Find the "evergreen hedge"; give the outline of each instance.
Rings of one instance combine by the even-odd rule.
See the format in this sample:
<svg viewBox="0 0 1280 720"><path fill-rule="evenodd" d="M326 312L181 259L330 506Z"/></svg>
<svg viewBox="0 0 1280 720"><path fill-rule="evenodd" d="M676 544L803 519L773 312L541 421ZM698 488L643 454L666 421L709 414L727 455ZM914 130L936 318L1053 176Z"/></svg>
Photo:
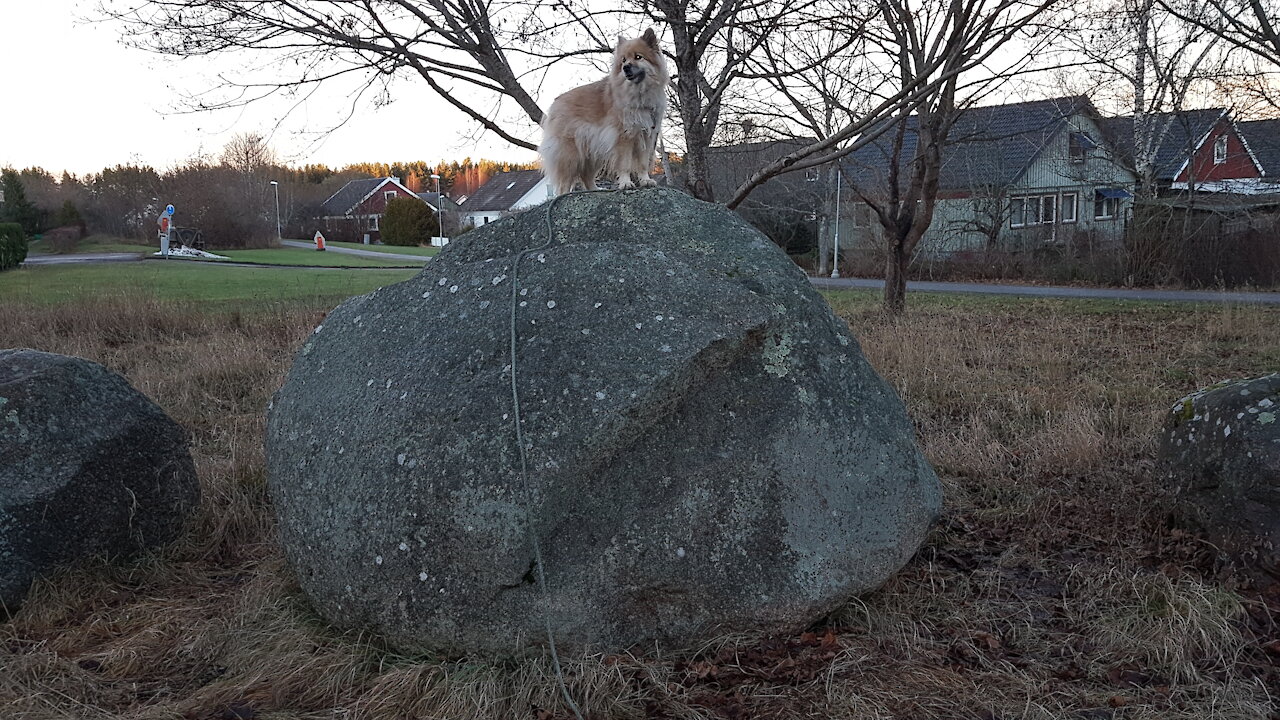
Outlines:
<svg viewBox="0 0 1280 720"><path fill-rule="evenodd" d="M21 225L17 223L0 223L0 271L15 268L25 260L27 253L27 239Z"/></svg>
<svg viewBox="0 0 1280 720"><path fill-rule="evenodd" d="M434 210L423 201L415 198L396 197L388 201L380 226L383 243L387 245L410 246L429 244L431 238L440 232L435 216Z"/></svg>

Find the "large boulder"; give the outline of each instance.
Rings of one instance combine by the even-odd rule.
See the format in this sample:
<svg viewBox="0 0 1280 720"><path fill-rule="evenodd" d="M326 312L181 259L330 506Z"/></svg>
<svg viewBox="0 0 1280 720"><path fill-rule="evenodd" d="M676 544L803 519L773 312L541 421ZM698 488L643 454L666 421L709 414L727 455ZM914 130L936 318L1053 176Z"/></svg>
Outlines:
<svg viewBox="0 0 1280 720"><path fill-rule="evenodd" d="M544 611L562 648L612 650L643 642L690 643L722 630L790 630L804 626L856 595L878 587L913 555L941 506L939 481L919 451L901 400L865 361L854 338L783 252L733 213L672 190L572 195L471 232L448 246L415 278L342 303L304 344L268 416L268 476L284 547L305 591L321 614L338 626L372 628L401 650L502 656L545 641ZM528 489L522 484L515 432L509 335L513 316L518 331L516 384L528 457ZM540 542L549 600L541 597L529 523ZM555 238L546 248L548 211Z"/></svg>
<svg viewBox="0 0 1280 720"><path fill-rule="evenodd" d="M199 489L184 430L120 376L96 363L78 358L22 349L0 351L0 605L11 611L17 608L35 578L55 568L91 556L126 557L172 540L179 532L186 515L198 505Z"/></svg>
<svg viewBox="0 0 1280 720"><path fill-rule="evenodd" d="M1183 398L1175 404L1165 422L1159 457L1174 495L1176 515L1229 554L1280 577L1280 451L1280 372L1260 377L1221 383Z"/></svg>

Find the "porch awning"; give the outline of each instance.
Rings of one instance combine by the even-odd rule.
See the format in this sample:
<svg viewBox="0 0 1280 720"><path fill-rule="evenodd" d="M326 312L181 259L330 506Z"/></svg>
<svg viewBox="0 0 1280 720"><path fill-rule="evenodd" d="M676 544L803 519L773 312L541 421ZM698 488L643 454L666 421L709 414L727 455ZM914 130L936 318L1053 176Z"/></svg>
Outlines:
<svg viewBox="0 0 1280 720"><path fill-rule="evenodd" d="M1126 190L1117 188L1102 188L1096 190L1097 195L1104 198L1114 198L1119 199L1132 197L1132 194Z"/></svg>

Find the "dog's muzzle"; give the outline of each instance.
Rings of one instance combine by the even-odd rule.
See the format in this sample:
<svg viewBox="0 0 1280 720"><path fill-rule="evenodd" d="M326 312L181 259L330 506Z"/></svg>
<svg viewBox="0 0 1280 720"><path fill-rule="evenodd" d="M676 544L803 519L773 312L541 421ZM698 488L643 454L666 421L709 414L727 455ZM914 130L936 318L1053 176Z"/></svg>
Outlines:
<svg viewBox="0 0 1280 720"><path fill-rule="evenodd" d="M622 68L623 73L627 80L636 83L641 82L644 78L646 72L642 69L630 64L624 64Z"/></svg>

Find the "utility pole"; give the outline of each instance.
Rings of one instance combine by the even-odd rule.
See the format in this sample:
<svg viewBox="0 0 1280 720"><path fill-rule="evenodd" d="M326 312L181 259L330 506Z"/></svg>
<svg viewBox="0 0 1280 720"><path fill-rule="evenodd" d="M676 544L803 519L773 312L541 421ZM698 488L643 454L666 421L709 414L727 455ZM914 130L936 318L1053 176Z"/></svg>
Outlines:
<svg viewBox="0 0 1280 720"><path fill-rule="evenodd" d="M434 172L430 177L435 180L437 199L437 213L438 231L440 239L440 245L442 246L446 244L444 233L444 229L442 211L442 198L440 190L440 175Z"/></svg>
<svg viewBox="0 0 1280 720"><path fill-rule="evenodd" d="M277 237L278 241L282 241L281 222L279 199L279 193L278 191L279 185L277 181L270 181L270 185L273 186L275 193L276 215L277 225Z"/></svg>

